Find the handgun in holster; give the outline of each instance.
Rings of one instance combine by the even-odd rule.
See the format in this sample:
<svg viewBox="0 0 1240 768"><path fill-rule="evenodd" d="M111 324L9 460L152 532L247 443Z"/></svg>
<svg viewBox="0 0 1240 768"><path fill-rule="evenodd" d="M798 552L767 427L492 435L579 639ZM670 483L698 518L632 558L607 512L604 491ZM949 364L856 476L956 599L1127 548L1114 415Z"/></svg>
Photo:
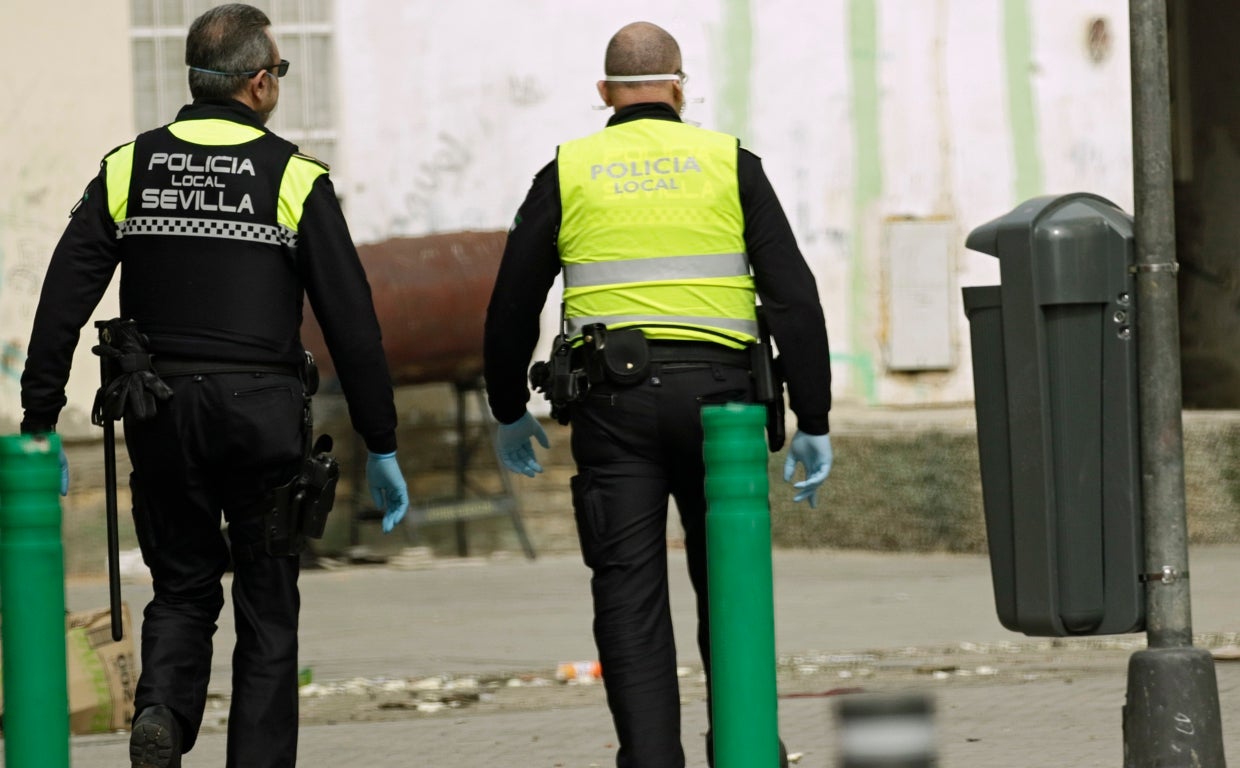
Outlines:
<svg viewBox="0 0 1240 768"><path fill-rule="evenodd" d="M785 406L783 394L784 379L780 362L775 358L770 339L770 334L762 308L758 306L757 311L759 334L758 340L748 348L751 356L750 368L755 390L755 401L765 406L767 411L766 429L769 450L773 453L781 449L785 440Z"/></svg>
<svg viewBox="0 0 1240 768"><path fill-rule="evenodd" d="M298 475L291 481L268 492L263 499L264 548L269 555L278 557L297 555L303 550L307 539L321 538L324 532L327 518L334 504L335 492L340 472L338 462L331 456L332 438L325 434L318 437L310 454L303 461Z"/></svg>
<svg viewBox="0 0 1240 768"><path fill-rule="evenodd" d="M570 407L572 403L582 400L590 387L585 370L574 365L573 347L566 332L563 331L554 338L550 360L537 362L530 368L529 379L532 388L544 395L551 405L551 416L562 425L567 425L571 417Z"/></svg>

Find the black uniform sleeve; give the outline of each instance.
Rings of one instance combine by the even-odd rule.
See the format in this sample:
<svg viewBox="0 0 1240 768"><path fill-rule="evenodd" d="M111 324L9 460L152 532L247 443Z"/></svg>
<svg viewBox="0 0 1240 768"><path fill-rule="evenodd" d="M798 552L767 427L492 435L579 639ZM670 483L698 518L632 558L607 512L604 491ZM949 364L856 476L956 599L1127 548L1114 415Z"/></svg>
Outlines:
<svg viewBox="0 0 1240 768"><path fill-rule="evenodd" d="M745 225L745 240L758 294L778 348L789 392L790 407L797 417L799 429L809 434L826 434L829 430L828 414L831 404L831 370L825 321L814 278L799 249L790 226L777 197L756 156L742 149L738 158L738 174Z"/></svg>
<svg viewBox="0 0 1240 768"><path fill-rule="evenodd" d="M554 160L538 172L509 232L486 316L484 340L484 372L491 411L498 421L505 424L514 422L524 414L529 398L526 374L540 334L539 320L547 295L561 267L556 241L561 215L556 164Z"/></svg>
<svg viewBox="0 0 1240 768"><path fill-rule="evenodd" d="M388 453L396 450L396 416L391 379L369 285L329 177L324 173L315 182L305 201L299 227L298 258L309 301L321 329L347 402L352 424L371 452Z"/></svg>
<svg viewBox="0 0 1240 768"><path fill-rule="evenodd" d="M115 225L108 210L105 175L102 170L88 185L54 251L42 286L21 381L21 400L24 411L21 432L28 433L51 431L55 426L66 401L65 388L82 328L90 317L107 287L118 264L119 252Z"/></svg>

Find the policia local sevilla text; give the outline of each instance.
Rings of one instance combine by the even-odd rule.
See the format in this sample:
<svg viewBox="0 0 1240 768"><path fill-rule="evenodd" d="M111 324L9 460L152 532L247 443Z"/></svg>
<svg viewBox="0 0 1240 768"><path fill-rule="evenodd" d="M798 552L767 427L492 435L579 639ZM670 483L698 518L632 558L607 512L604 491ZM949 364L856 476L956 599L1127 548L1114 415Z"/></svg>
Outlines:
<svg viewBox="0 0 1240 768"><path fill-rule="evenodd" d="M221 178L222 175L256 175L251 159L225 155L207 155L198 160L193 153L171 153L157 152L152 154L148 164L148 171L161 166L174 173L169 177L172 188L145 188L141 190L141 208L146 209L239 212L255 213L249 193L243 193L235 203L230 203L223 189L227 186Z"/></svg>

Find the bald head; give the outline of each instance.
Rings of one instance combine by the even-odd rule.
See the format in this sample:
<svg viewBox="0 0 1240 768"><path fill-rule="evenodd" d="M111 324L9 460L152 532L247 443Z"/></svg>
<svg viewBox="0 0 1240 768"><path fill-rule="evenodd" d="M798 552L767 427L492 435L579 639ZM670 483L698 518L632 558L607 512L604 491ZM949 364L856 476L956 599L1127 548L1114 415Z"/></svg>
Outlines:
<svg viewBox="0 0 1240 768"><path fill-rule="evenodd" d="M643 75L668 75L681 72L682 66L681 52L676 41L667 31L652 23L641 21L625 25L610 40L605 53L604 72L607 77L639 77ZM683 107L683 92L679 81L661 80L616 82L599 80L598 90L605 104L618 108L641 102L664 102L679 110Z"/></svg>
<svg viewBox="0 0 1240 768"><path fill-rule="evenodd" d="M611 39L606 50L604 70L607 76L628 76L676 73L681 67L681 54L677 42L667 31L649 22L634 22L620 29Z"/></svg>

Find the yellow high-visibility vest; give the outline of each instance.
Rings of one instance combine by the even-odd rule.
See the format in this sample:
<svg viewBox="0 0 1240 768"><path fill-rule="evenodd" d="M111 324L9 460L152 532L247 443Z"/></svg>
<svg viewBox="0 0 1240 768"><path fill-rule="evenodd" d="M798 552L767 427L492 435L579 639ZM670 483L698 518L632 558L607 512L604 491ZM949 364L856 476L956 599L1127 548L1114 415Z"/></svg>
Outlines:
<svg viewBox="0 0 1240 768"><path fill-rule="evenodd" d="M560 145L557 157L562 213L558 244L564 279L565 316L570 336L578 336L586 325L603 322L608 328L640 327L649 339L710 341L740 348L757 340L755 292L744 243L744 223L737 176L738 141L734 137L669 120L642 119L609 127L598 133Z"/></svg>

